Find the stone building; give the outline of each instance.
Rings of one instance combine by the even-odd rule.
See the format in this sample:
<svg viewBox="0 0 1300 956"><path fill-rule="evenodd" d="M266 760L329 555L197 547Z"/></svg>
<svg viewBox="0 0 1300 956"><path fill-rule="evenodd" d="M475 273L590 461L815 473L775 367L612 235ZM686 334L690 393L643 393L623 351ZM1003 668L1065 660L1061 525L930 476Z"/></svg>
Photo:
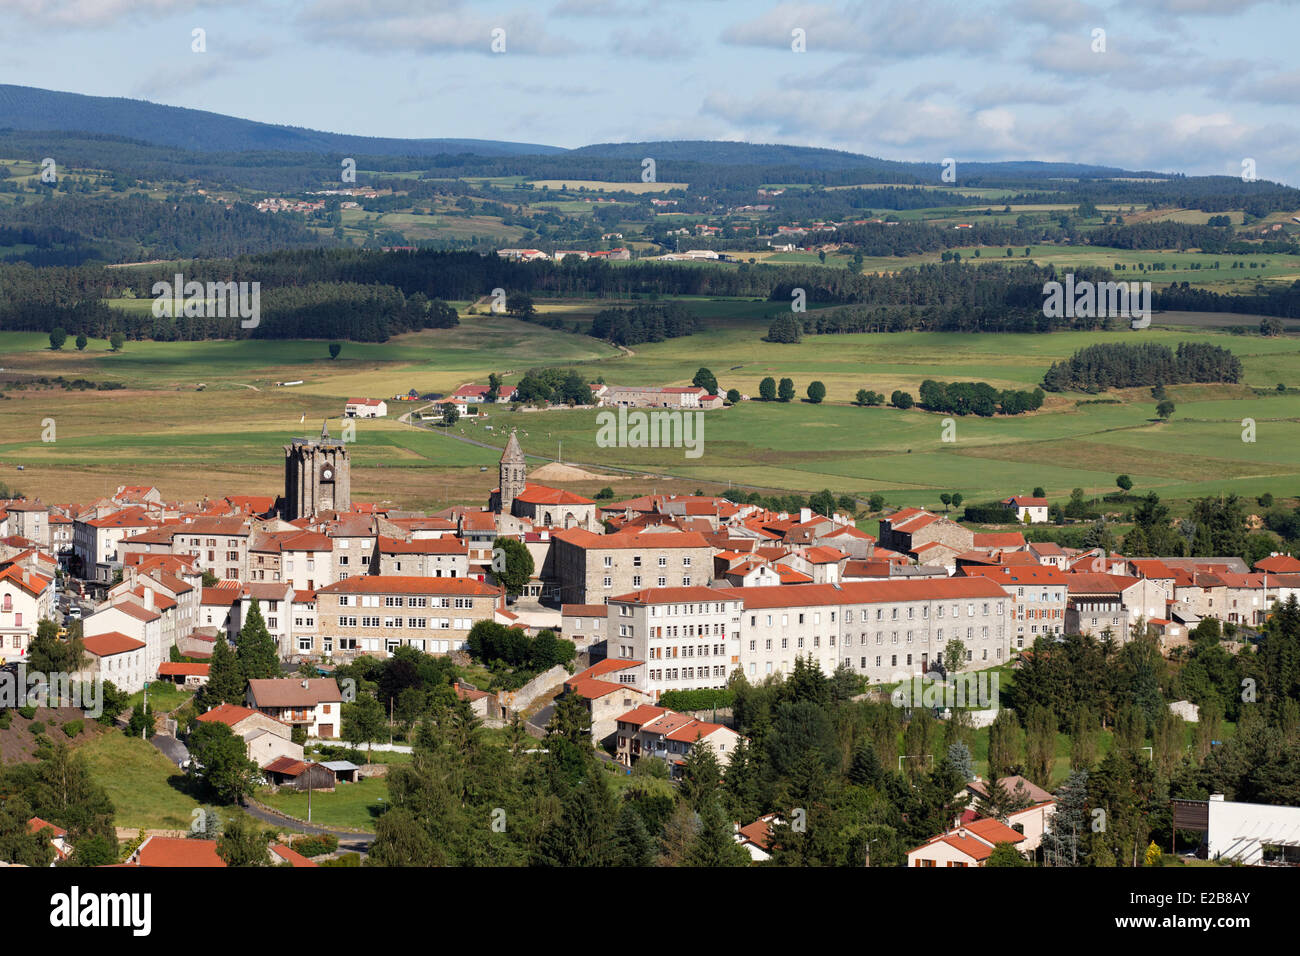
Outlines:
<svg viewBox="0 0 1300 956"><path fill-rule="evenodd" d="M284 447L285 457L285 490L281 505L281 517L288 521L309 517L328 511L347 511L351 508L350 489L350 460L346 443L340 439L331 439L326 421L319 439L297 438Z"/></svg>

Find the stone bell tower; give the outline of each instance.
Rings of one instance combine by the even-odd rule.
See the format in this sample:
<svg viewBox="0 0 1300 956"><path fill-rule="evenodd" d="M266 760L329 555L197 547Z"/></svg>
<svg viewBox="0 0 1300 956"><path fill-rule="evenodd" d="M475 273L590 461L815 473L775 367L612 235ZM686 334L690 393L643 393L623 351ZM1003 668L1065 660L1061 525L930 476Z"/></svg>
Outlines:
<svg viewBox="0 0 1300 956"><path fill-rule="evenodd" d="M526 467L525 458L516 437L516 433L513 429L500 461L499 468L499 509L501 514L511 514L513 501L526 490Z"/></svg>
<svg viewBox="0 0 1300 956"><path fill-rule="evenodd" d="M285 489L281 504L281 518L289 521L313 516L326 511L346 511L350 509L350 461L348 449L344 440L330 438L327 420L323 425L319 439L297 438L284 447L285 457Z"/></svg>

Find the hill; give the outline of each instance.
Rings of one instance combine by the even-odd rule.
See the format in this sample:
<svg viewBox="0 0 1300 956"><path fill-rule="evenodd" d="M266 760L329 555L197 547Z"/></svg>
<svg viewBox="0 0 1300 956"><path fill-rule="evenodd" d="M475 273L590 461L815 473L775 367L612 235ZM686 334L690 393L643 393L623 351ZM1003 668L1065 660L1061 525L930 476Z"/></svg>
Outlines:
<svg viewBox="0 0 1300 956"><path fill-rule="evenodd" d="M258 122L200 110L156 104L141 100L93 96L12 85L0 85L0 128L34 131L76 131L119 136L147 143L200 151L275 151L380 155L430 155L468 153L485 156L536 155L564 152L561 148L542 145L468 139L404 139L357 136Z"/></svg>

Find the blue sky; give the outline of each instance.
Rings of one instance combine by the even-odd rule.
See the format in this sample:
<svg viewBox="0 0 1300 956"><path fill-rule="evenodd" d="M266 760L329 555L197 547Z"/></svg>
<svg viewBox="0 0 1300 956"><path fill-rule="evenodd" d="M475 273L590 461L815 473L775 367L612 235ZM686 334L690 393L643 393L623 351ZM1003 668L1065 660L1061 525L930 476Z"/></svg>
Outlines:
<svg viewBox="0 0 1300 956"><path fill-rule="evenodd" d="M1300 0L1145 0L1109 4L1067 0L995 2L802 3L718 0L478 0L226 0L218 5L182 0L0 0L6 35L0 82L98 95L134 97L270 122L367 135L504 139L574 147L595 142L670 139L722 139L824 146L896 159L1027 159L1101 163L1129 168L1240 175L1244 158L1254 159L1259 177L1300 185ZM206 53L191 51L193 29L206 30ZM505 53L490 51L494 28L505 29ZM795 28L805 31L806 53L791 50ZM1105 51L1096 50L1095 30L1105 30Z"/></svg>

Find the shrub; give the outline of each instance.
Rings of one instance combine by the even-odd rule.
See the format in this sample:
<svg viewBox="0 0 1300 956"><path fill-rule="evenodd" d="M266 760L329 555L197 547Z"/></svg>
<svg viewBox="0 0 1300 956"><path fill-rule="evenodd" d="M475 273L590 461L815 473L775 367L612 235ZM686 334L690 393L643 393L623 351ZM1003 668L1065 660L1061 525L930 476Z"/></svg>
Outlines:
<svg viewBox="0 0 1300 956"><path fill-rule="evenodd" d="M84 721L79 719L75 719L67 722L63 727L63 732L70 738L74 738L81 734L84 727Z"/></svg>
<svg viewBox="0 0 1300 956"><path fill-rule="evenodd" d="M32 705L25 705L19 708L19 712L24 719L30 720L34 719L36 712L36 707Z"/></svg>
<svg viewBox="0 0 1300 956"><path fill-rule="evenodd" d="M38 721L33 721L28 728L31 733L35 736L43 734L46 728L44 722Z"/></svg>
<svg viewBox="0 0 1300 956"><path fill-rule="evenodd" d="M338 847L339 841L337 836L330 834L318 834L299 838L293 841L290 845L292 849L306 857L313 857L334 852Z"/></svg>

